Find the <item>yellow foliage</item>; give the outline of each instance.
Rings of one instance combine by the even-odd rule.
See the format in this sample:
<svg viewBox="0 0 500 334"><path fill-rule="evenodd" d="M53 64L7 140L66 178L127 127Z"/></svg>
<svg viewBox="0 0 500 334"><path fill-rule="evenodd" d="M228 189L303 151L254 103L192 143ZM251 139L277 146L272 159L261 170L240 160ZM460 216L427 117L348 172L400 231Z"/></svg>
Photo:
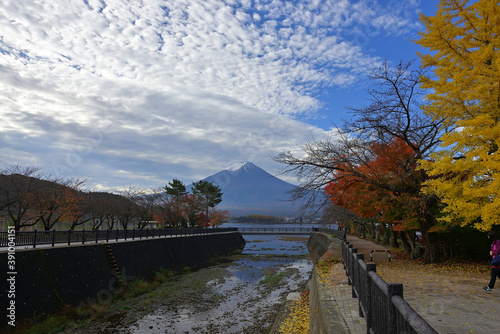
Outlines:
<svg viewBox="0 0 500 334"><path fill-rule="evenodd" d="M292 334L308 334L310 325L309 310L309 291L305 291L301 293L299 300L294 300L290 301L290 315L280 324L279 333Z"/></svg>
<svg viewBox="0 0 500 334"><path fill-rule="evenodd" d="M500 222L500 200L498 196L500 177L500 94L500 7L497 0L481 0L468 4L468 0L441 0L435 16L421 15L421 20L426 27L417 43L429 49L431 54L420 54L423 66L434 68L434 77L424 79L424 86L433 92L427 96L429 103L424 109L426 113L444 121L444 125L450 126L455 129L442 137L443 142L441 150L433 155L433 162L422 161L422 166L428 173L430 180L424 185L424 192L438 195L446 206L444 213L448 215L443 219L448 221L457 220L463 225L472 224L480 230L490 230L491 226Z"/></svg>

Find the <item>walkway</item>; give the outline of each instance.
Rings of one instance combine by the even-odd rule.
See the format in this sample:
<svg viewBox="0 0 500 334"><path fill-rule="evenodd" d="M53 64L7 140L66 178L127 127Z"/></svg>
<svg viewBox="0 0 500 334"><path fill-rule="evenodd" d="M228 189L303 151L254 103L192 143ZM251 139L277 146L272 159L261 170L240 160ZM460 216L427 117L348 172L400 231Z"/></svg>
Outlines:
<svg viewBox="0 0 500 334"><path fill-rule="evenodd" d="M402 263L392 257L392 264L388 264L387 253L373 253L373 262L377 263L377 272L387 283L402 283L404 287L404 298L429 324L441 334L461 334L470 333L489 334L500 333L500 282L497 282L497 288L492 292L488 293L481 289L489 280L489 275L466 273L450 269L446 271L435 267ZM363 318L359 318L358 303L357 299L352 298L351 287L347 283L347 278L342 264L337 264L330 273L330 280L337 304L351 333L356 334L366 333L366 325ZM370 258L370 250L375 249L385 249L384 247L366 240L348 236L347 239L360 254L364 254L367 263Z"/></svg>

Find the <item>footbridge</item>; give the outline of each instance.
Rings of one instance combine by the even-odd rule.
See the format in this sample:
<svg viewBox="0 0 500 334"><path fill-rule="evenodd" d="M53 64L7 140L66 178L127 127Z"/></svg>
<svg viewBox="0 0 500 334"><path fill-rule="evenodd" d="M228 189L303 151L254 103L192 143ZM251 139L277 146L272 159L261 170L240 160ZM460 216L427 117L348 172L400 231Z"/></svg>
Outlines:
<svg viewBox="0 0 500 334"><path fill-rule="evenodd" d="M262 235L266 234L273 235L310 235L318 229L311 227L284 227L280 228L272 227L238 227L238 232L243 235L255 235L259 234Z"/></svg>

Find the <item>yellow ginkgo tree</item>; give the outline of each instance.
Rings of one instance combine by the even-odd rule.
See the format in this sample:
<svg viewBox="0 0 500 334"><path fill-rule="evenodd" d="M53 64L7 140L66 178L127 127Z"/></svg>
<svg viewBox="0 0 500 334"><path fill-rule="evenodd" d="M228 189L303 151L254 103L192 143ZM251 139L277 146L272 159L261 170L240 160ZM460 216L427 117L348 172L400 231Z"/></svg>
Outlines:
<svg viewBox="0 0 500 334"><path fill-rule="evenodd" d="M445 205L443 219L463 225L473 224L478 230L489 230L494 225L500 223L500 61L499 53L500 43L500 6L498 0L480 0L476 1L454 0L441 0L434 16L421 15L420 18L426 29L420 33L418 44L429 49L429 54L419 54L424 67L432 68L434 76L424 79L424 87L429 88L432 93L427 96L428 103L425 108L425 112L437 118L445 120L445 124L455 129L443 135L441 149L433 155L432 161L421 161L430 178L425 187L425 192L437 194Z"/></svg>

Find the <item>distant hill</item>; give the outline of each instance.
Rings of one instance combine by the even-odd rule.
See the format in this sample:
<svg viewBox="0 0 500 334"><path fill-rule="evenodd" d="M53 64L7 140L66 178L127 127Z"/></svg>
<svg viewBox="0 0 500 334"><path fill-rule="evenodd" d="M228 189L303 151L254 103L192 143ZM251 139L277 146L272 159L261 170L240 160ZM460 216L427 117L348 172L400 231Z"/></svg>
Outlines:
<svg viewBox="0 0 500 334"><path fill-rule="evenodd" d="M222 201L218 208L230 211L232 216L243 216L253 214L258 214L280 216L295 216L300 215L300 204L296 204L292 205L290 192L294 190L296 186L286 182L270 174L261 168L250 162L244 162L235 164L219 172L204 179L206 181L212 182L220 187L223 193Z"/></svg>

